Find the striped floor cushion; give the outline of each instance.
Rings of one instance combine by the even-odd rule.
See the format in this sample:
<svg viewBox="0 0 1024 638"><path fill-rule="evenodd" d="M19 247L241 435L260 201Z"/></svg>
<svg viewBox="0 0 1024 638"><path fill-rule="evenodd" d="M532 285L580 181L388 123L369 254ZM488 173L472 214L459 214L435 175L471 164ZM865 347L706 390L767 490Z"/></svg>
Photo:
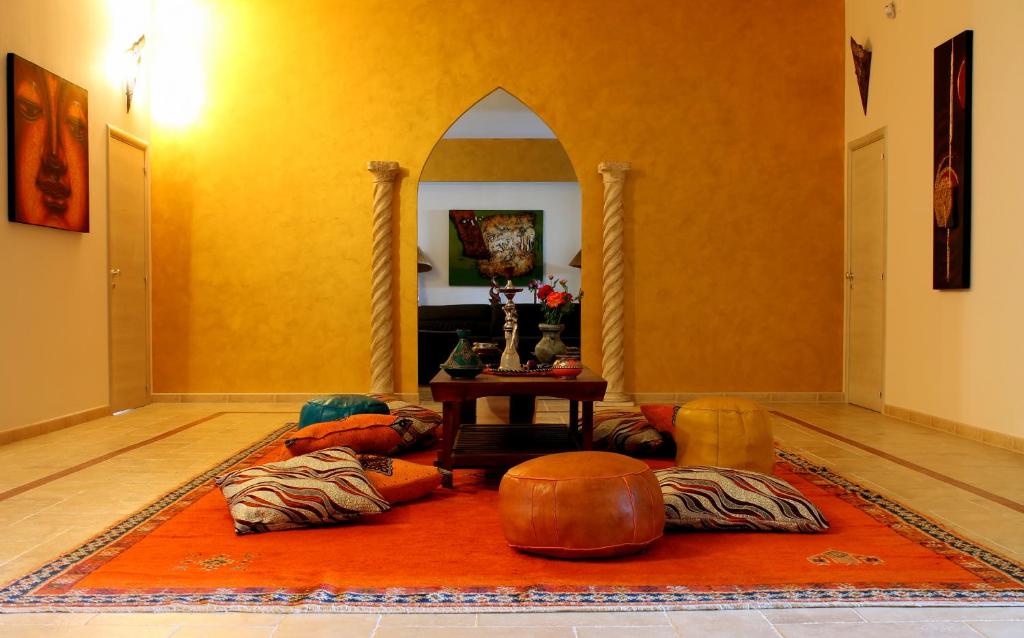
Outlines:
<svg viewBox="0 0 1024 638"><path fill-rule="evenodd" d="M435 442L439 436L436 429L442 422L442 416L437 412L421 406L404 401L393 395L385 394L371 394L367 396L386 402L391 415L413 421L410 431L416 434L415 440L411 441L402 451L406 451L426 447Z"/></svg>
<svg viewBox="0 0 1024 638"><path fill-rule="evenodd" d="M608 410L599 410L594 413L594 430L593 437L594 449L615 452L631 456L653 457L660 456L670 456L675 452L672 442L650 424L642 414L637 412Z"/></svg>
<svg viewBox="0 0 1024 638"><path fill-rule="evenodd" d="M349 448L336 447L321 450L283 461L236 470L215 479L228 503L236 533L240 535L344 522L365 514L386 512L390 506L368 479L361 464Z"/></svg>
<svg viewBox="0 0 1024 638"><path fill-rule="evenodd" d="M822 532L828 529L828 522L819 510L798 491L785 481L758 472L706 466L691 466L655 470L665 503L666 529L741 529L790 532Z"/></svg>

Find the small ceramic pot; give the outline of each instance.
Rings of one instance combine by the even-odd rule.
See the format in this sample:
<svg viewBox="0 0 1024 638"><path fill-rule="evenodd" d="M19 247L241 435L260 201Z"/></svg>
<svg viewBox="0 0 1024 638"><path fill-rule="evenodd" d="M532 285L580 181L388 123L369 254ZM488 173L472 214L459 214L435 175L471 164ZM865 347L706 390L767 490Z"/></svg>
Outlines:
<svg viewBox="0 0 1024 638"><path fill-rule="evenodd" d="M556 359L552 366L551 373L556 376L569 379L579 376L582 372L583 368L581 363L577 358L563 356Z"/></svg>

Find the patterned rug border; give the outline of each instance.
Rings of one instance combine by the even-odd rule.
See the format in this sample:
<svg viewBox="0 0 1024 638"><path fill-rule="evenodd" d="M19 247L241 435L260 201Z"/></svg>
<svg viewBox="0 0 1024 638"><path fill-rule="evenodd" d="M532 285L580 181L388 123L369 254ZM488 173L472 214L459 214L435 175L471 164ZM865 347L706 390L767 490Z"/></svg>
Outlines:
<svg viewBox="0 0 1024 638"><path fill-rule="evenodd" d="M439 613L519 611L652 611L696 609L751 609L846 606L959 606L968 605L1011 606L1024 605L1024 566L945 529L925 516L849 480L790 451L777 448L777 456L812 481L894 529L985 579L1001 576L1012 580L1020 586L1010 589L958 589L935 584L930 588L854 588L849 585L726 589L691 591L684 587L653 587L649 589L618 589L586 588L573 591L551 591L543 588L445 589L408 591L398 588L381 591L339 591L323 587L309 592L222 589L190 592L95 592L70 594L35 595L31 592L66 575L87 558L130 545L198 498L213 477L260 453L294 426L289 423L198 475L89 540L0 589L0 613L49 612L221 612L225 611L291 613Z"/></svg>

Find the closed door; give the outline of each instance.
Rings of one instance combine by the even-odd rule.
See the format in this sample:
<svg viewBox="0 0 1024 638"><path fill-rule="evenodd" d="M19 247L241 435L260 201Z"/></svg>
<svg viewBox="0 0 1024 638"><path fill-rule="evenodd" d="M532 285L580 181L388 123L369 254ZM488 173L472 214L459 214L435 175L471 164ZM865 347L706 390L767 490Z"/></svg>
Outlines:
<svg viewBox="0 0 1024 638"><path fill-rule="evenodd" d="M143 143L112 131L108 139L109 272L110 352L110 402L113 412L150 403L149 375L148 250L146 149Z"/></svg>
<svg viewBox="0 0 1024 638"><path fill-rule="evenodd" d="M885 238L886 168L884 139L878 139L853 149L850 154L850 202L848 224L849 249L848 290L848 323L847 402L881 412L883 405L885 277Z"/></svg>

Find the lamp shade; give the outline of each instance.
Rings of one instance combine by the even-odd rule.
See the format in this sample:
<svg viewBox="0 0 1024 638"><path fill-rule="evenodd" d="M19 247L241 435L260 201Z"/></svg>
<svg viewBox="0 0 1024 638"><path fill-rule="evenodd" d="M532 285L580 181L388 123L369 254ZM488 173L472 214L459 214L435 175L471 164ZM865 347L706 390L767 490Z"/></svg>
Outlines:
<svg viewBox="0 0 1024 638"><path fill-rule="evenodd" d="M417 273L427 272L432 270L432 265L424 254L421 249L417 248Z"/></svg>
<svg viewBox="0 0 1024 638"><path fill-rule="evenodd" d="M581 268L581 259L582 249L576 253L576 254L569 263L570 267Z"/></svg>

